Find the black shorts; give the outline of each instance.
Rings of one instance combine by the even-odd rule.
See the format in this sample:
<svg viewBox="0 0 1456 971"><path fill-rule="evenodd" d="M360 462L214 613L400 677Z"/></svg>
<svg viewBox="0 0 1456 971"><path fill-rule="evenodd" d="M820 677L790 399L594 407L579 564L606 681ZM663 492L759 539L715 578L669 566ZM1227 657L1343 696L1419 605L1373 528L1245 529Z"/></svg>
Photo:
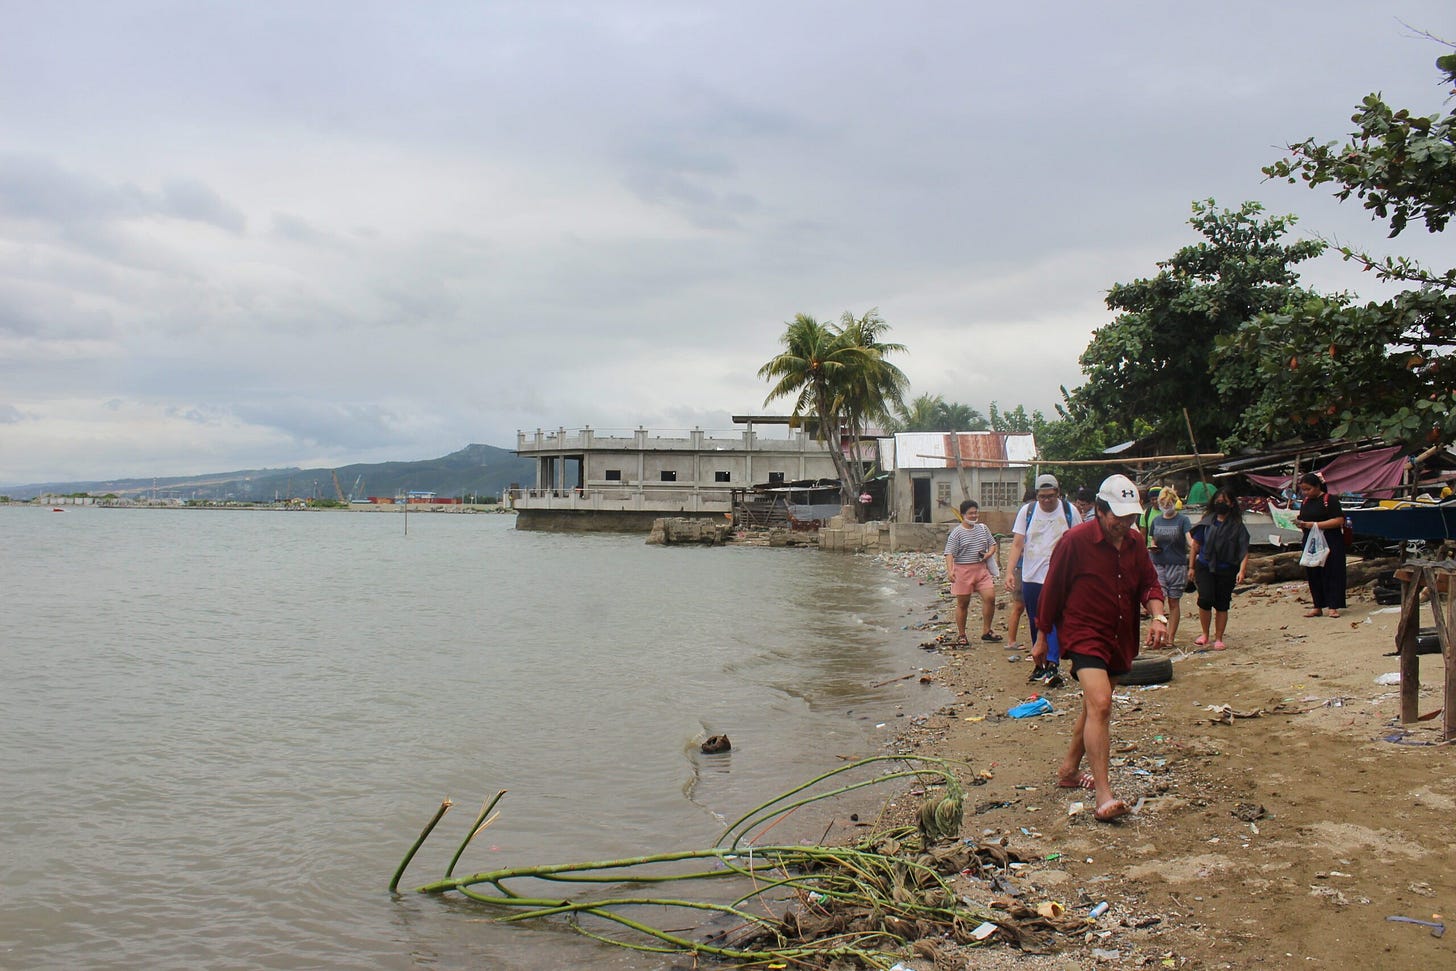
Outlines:
<svg viewBox="0 0 1456 971"><path fill-rule="evenodd" d="M1071 661L1071 672L1074 679L1080 680L1078 676L1080 671L1084 669L1095 669L1107 672L1110 679L1114 680L1121 675L1127 673L1126 670L1113 671L1109 667L1108 662L1097 656L1069 651L1064 651L1064 656Z"/></svg>
<svg viewBox="0 0 1456 971"><path fill-rule="evenodd" d="M1214 573L1201 563L1196 566L1197 604L1200 610L1213 610L1226 613L1230 610L1232 597L1236 579L1236 573Z"/></svg>

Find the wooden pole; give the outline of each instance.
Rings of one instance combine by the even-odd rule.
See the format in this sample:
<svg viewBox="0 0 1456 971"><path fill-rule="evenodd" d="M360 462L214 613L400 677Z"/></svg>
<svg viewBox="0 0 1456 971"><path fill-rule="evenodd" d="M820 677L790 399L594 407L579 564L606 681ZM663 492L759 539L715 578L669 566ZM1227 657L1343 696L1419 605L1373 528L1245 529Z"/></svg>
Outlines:
<svg viewBox="0 0 1456 971"><path fill-rule="evenodd" d="M1417 721L1419 716L1419 659L1417 654L1420 620L1420 595L1425 583L1424 570L1408 567L1397 571L1396 577L1402 581L1402 609L1396 632L1396 645L1400 653L1399 665L1401 678L1400 691L1400 720L1405 723Z"/></svg>
<svg viewBox="0 0 1456 971"><path fill-rule="evenodd" d="M1067 466L1139 465L1160 462L1187 461L1199 457L1193 454L1179 454L1136 457L1111 457L1093 460L1071 460L1059 461L1040 458L1031 464L1039 472L1040 465ZM989 467L1024 465L1028 463L1004 459L977 458L966 462L968 466L973 465ZM916 453L917 457L946 460L946 456L925 453ZM1220 460L1226 457L1226 453L1211 453L1201 458L1212 460Z"/></svg>
<svg viewBox="0 0 1456 971"><path fill-rule="evenodd" d="M1200 482L1205 481L1205 473L1201 457L1199 456L1199 452L1189 414L1188 410L1185 406L1182 410L1184 415L1190 439L1190 443L1193 450L1194 458L1198 471Z"/></svg>
<svg viewBox="0 0 1456 971"><path fill-rule="evenodd" d="M965 472L967 465L962 459L958 432L950 431L950 435L958 474L959 483L963 500L971 498ZM958 509L955 521L959 521Z"/></svg>

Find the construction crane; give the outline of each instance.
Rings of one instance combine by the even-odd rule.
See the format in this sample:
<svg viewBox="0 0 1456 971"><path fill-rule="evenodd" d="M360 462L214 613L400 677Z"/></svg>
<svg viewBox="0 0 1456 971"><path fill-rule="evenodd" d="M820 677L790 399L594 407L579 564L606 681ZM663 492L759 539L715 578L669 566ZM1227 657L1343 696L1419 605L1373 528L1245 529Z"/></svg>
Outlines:
<svg viewBox="0 0 1456 971"><path fill-rule="evenodd" d="M337 470L332 470L332 481L338 501L345 504L347 501L343 492L337 472Z"/></svg>
<svg viewBox="0 0 1456 971"><path fill-rule="evenodd" d="M362 473L357 478L350 491L349 500L351 503L357 499L362 498L363 494L362 487Z"/></svg>

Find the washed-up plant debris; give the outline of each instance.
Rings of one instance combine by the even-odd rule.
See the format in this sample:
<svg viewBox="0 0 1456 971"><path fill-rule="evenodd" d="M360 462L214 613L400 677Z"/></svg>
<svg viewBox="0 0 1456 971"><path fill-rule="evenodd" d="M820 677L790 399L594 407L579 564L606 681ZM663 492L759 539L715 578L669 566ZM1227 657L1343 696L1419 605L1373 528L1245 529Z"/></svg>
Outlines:
<svg viewBox="0 0 1456 971"><path fill-rule="evenodd" d="M415 888L425 894L458 893L496 912L500 923L556 921L596 940L640 951L702 956L740 965L817 968L886 968L910 955L936 960L939 948L984 946L1000 939L1034 951L1046 950L1050 934L1074 932L1085 925L1079 918L1045 916L1018 906L996 915L974 912L957 899L951 880L959 872L991 877L1021 859L997 844L982 846L958 839L964 811L964 790L950 761L880 755L841 766L763 804L731 823L714 846L604 861L521 866L456 876L454 871L470 842L495 820L492 812L504 793L491 798L460 843L442 879ZM759 844L780 818L803 806L874 785L913 783L925 791L916 825L879 829L849 846ZM401 863L389 888L394 892L407 866L451 805L446 799ZM885 768L871 778L840 785L845 774ZM707 893L725 882L733 889L727 893ZM673 887L671 895L653 896L663 887Z"/></svg>

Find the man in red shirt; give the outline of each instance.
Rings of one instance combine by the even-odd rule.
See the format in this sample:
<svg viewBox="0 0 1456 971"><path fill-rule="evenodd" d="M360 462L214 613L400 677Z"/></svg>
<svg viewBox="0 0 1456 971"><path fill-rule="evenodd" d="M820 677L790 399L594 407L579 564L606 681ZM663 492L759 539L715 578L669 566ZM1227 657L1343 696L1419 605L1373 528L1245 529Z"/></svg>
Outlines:
<svg viewBox="0 0 1456 971"><path fill-rule="evenodd" d="M1152 618L1146 644L1155 647L1166 640L1167 621L1163 614L1164 596L1144 540L1133 526L1143 511L1137 487L1126 476L1114 475L1104 481L1095 499L1096 517L1069 529L1054 550L1038 608L1038 640L1032 655L1038 664L1047 651L1044 632L1055 628L1073 675L1083 687L1083 703L1073 731L1071 746L1059 770L1058 785L1065 788L1083 787L1095 790L1097 820L1109 823L1131 811L1125 802L1113 796L1109 778L1110 718L1113 684L1130 669L1139 649L1139 615L1145 603ZM1092 773L1080 770L1085 755Z"/></svg>

